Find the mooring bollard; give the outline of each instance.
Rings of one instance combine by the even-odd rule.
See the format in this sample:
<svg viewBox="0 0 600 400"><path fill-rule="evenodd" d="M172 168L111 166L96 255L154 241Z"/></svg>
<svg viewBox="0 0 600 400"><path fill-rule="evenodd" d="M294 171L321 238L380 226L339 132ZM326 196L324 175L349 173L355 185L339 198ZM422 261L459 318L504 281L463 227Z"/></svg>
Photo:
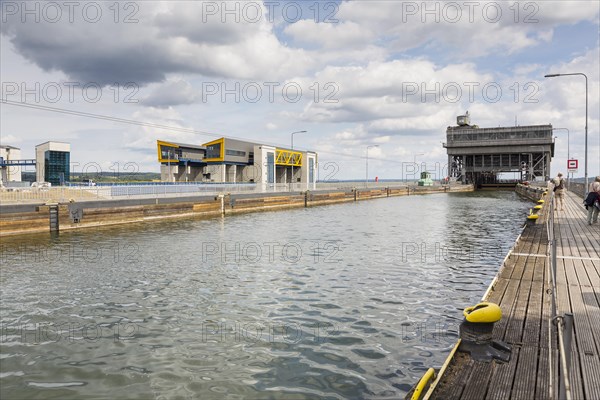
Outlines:
<svg viewBox="0 0 600 400"><path fill-rule="evenodd" d="M490 362L493 358L503 362L508 362L510 358L511 348L508 344L498 340L494 340L492 335L494 324L502 318L502 313L500 307L496 304L488 302L483 302L474 306L466 308L463 312L465 318L460 326L460 334L461 342L458 348L458 351L469 353L474 361Z"/></svg>

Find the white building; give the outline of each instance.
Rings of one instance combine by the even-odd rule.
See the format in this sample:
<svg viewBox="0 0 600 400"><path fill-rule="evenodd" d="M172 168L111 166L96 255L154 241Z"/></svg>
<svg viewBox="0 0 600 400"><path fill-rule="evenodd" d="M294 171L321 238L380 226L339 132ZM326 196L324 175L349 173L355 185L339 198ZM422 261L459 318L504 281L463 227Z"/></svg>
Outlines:
<svg viewBox="0 0 600 400"><path fill-rule="evenodd" d="M5 185L11 182L21 182L22 178L21 177L22 168L19 162L21 158L21 152L20 148L6 145L0 145L0 185Z"/></svg>

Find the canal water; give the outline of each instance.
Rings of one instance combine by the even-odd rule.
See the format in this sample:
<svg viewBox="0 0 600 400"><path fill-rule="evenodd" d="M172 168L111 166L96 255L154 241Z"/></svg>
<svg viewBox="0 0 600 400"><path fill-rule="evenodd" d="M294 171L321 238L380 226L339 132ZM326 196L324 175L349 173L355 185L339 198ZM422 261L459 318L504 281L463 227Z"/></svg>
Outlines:
<svg viewBox="0 0 600 400"><path fill-rule="evenodd" d="M0 393L1 399L221 399L398 398L404 395L428 367L441 365L455 342L463 308L479 301L519 233L529 204L512 193L499 191L400 197L311 208L249 214L201 220L173 220L61 233L57 236L41 235L2 239L1 290Z"/></svg>

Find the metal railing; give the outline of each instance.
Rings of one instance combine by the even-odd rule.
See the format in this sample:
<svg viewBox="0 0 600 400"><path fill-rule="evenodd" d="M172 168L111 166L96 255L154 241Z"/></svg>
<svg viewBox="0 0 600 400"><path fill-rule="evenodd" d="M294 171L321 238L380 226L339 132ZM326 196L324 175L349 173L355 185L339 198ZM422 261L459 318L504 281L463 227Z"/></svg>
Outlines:
<svg viewBox="0 0 600 400"><path fill-rule="evenodd" d="M158 198L212 195L232 193L278 193L289 192L298 193L306 191L333 190L351 190L355 188L359 190L405 189L410 186L411 191L417 187L417 182L391 181L368 182L360 181L331 181L311 184L305 182L291 183L210 183L188 182L151 182L129 183L97 183L92 186L87 184L71 183L67 186L49 187L14 187L0 189L0 204L29 203L60 202L95 200ZM440 188L445 187L439 182L434 182L434 186ZM461 186L456 183L451 186Z"/></svg>
<svg viewBox="0 0 600 400"><path fill-rule="evenodd" d="M567 312L561 315L557 315L557 302L556 298L557 290L556 282L557 270L557 243L555 233L555 197L553 191L550 191L549 207L548 211L550 214L546 221L546 226L548 238L549 252L548 256L551 282L552 288L551 320L549 326L549 341L552 342L552 324L556 325L558 337L558 348L560 360L559 388L558 397L561 400L571 400L572 398L570 375L571 359L571 350L573 327L573 314ZM550 342L550 371L551 397L553 392L552 354L552 347Z"/></svg>
<svg viewBox="0 0 600 400"><path fill-rule="evenodd" d="M116 184L97 184L93 186L82 185L36 188L32 187L20 188L12 188L0 190L0 204L29 203L61 202L95 200L128 199L159 198L214 195L232 193L267 193L290 192L301 192L312 189L313 185L305 183L268 184L250 183L201 183L197 183Z"/></svg>
<svg viewBox="0 0 600 400"><path fill-rule="evenodd" d="M585 197L587 190L584 183L572 182L568 183L569 187L569 191L570 191L583 199Z"/></svg>

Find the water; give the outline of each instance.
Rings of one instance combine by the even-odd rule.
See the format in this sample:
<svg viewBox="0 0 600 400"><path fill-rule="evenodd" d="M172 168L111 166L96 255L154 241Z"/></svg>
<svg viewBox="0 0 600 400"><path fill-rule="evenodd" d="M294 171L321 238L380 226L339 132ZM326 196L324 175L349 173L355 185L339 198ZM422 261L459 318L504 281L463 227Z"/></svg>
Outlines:
<svg viewBox="0 0 600 400"><path fill-rule="evenodd" d="M55 237L44 235L2 239L1 293L0 390L1 399L152 399L191 398L212 399L397 398L404 395L428 367L441 365L455 342L463 308L479 301L520 231L529 203L521 200L512 192L480 192L401 197L304 209L257 213L204 220L176 220L67 232Z"/></svg>

